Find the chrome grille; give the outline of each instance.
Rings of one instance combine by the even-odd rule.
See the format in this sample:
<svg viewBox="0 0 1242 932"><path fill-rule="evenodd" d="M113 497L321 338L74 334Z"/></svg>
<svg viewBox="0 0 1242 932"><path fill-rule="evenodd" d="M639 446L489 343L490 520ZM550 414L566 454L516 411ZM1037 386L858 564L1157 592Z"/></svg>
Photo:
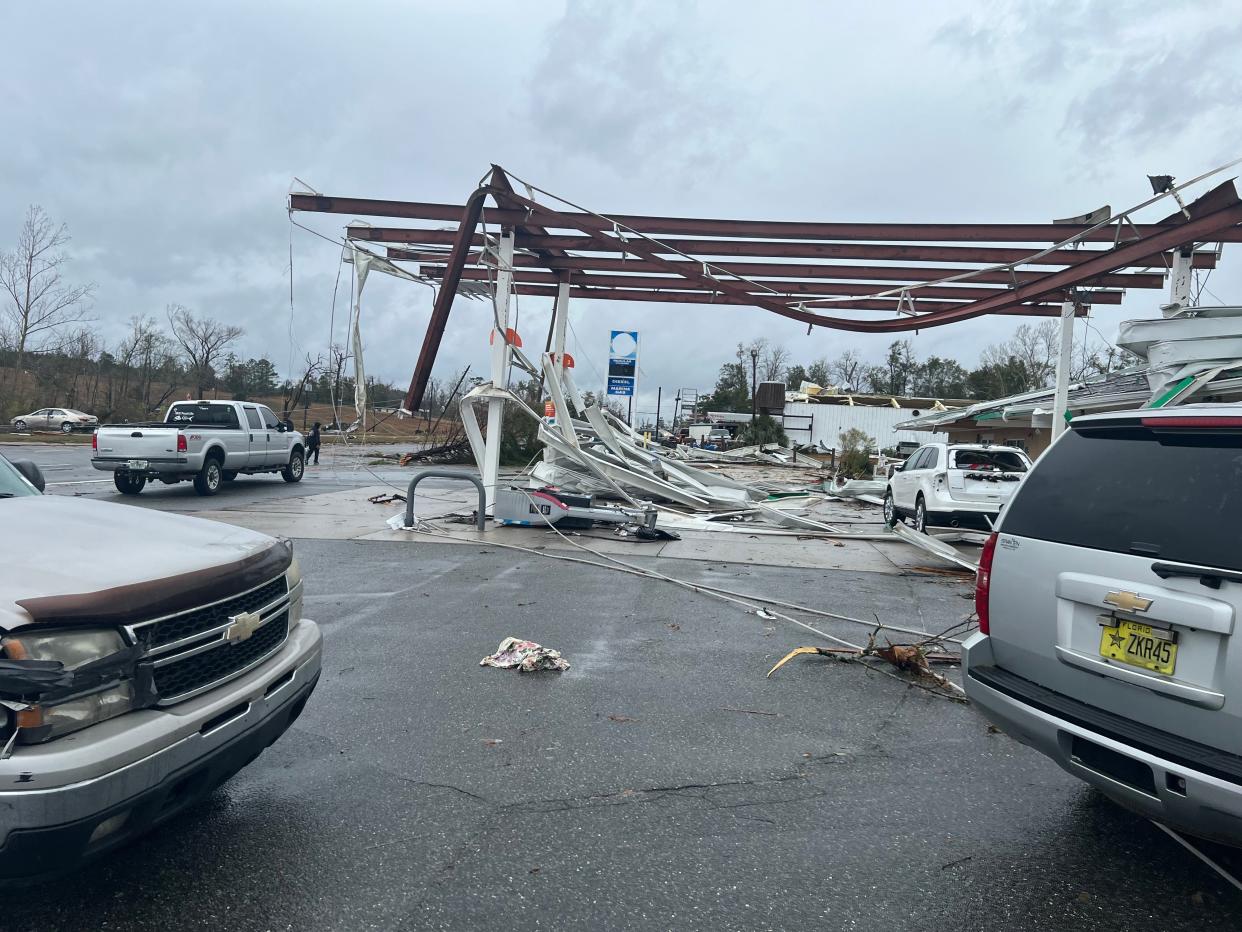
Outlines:
<svg viewBox="0 0 1242 932"><path fill-rule="evenodd" d="M184 658L174 658L155 667L153 680L162 704L199 691L205 687L228 678L255 664L278 648L284 641L288 633L289 615L286 611L266 622L248 640L238 643L225 642L209 650L193 654Z"/></svg>
<svg viewBox="0 0 1242 932"><path fill-rule="evenodd" d="M160 620L134 626L133 631L136 641L148 651L154 651L165 646L226 626L231 616L255 611L268 606L285 595L288 591L287 578L283 575L255 589L223 601Z"/></svg>
<svg viewBox="0 0 1242 932"><path fill-rule="evenodd" d="M251 590L215 603L128 627L128 631L136 644L142 647L144 657L140 664L149 669L159 705L168 705L192 697L232 678L276 652L288 637L291 601L286 575L282 575ZM235 625L235 621L251 622L246 640L236 639L246 632ZM252 616L242 621L237 616Z"/></svg>

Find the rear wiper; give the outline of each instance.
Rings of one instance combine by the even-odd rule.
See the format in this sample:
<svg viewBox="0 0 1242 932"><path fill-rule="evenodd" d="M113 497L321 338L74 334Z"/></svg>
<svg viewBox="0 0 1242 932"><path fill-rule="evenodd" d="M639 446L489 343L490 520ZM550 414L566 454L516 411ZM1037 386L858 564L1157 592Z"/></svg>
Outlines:
<svg viewBox="0 0 1242 932"><path fill-rule="evenodd" d="M1151 565L1152 571L1159 577L1163 579L1175 577L1197 578L1202 585L1214 589L1219 589L1222 581L1228 581L1242 583L1242 572L1216 569L1192 567L1160 562Z"/></svg>
<svg viewBox="0 0 1242 932"><path fill-rule="evenodd" d="M11 498L16 497L16 493L6 492L0 492L0 498Z"/></svg>

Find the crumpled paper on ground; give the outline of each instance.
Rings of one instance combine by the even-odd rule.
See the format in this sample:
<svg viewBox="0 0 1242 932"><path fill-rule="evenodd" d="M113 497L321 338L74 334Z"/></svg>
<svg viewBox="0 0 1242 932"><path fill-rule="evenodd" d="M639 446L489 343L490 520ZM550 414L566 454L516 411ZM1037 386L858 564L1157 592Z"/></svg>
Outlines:
<svg viewBox="0 0 1242 932"><path fill-rule="evenodd" d="M532 672L546 670L561 672L568 669L570 665L557 650L546 648L535 642L508 636L499 645L496 652L483 658L479 665L508 669L516 667L520 672Z"/></svg>

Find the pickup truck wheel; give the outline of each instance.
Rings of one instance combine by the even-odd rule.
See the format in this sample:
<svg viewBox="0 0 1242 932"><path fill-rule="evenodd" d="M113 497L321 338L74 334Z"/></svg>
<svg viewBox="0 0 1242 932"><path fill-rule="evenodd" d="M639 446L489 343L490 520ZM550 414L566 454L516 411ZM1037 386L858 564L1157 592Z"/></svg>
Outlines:
<svg viewBox="0 0 1242 932"><path fill-rule="evenodd" d="M203 496L209 496L214 495L218 492L223 481L223 472L219 460L214 457L209 457L198 474L194 477L194 486L197 493Z"/></svg>
<svg viewBox="0 0 1242 932"><path fill-rule="evenodd" d="M146 476L134 475L125 471L116 471L114 474L114 484L116 488L120 493L128 495L138 495L146 485Z"/></svg>
<svg viewBox="0 0 1242 932"><path fill-rule="evenodd" d="M883 502L883 516L885 525L890 528L896 525L899 519L896 510L893 494L891 488L886 490Z"/></svg>
<svg viewBox="0 0 1242 932"><path fill-rule="evenodd" d="M914 529L920 533L927 534L927 519L925 502L921 494L916 501L916 505L914 523Z"/></svg>
<svg viewBox="0 0 1242 932"><path fill-rule="evenodd" d="M282 478L289 483L294 483L298 482L302 479L304 471L304 453L300 450L294 450L290 458L288 465L283 468L281 472Z"/></svg>
<svg viewBox="0 0 1242 932"><path fill-rule="evenodd" d="M67 421L63 422L60 428L61 432L67 434L72 433L73 429L73 424Z"/></svg>

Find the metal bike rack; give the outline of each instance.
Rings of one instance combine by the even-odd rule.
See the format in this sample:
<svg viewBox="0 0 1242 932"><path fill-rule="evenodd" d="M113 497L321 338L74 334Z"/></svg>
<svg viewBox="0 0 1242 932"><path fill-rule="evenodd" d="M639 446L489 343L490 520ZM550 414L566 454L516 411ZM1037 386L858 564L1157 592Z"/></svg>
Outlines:
<svg viewBox="0 0 1242 932"><path fill-rule="evenodd" d="M414 524L414 502L416 486L425 478L438 478L470 482L478 489L479 501L477 516L477 527L480 532L485 530L486 508L486 495L482 480L476 475L438 469L426 469L418 472L411 478L407 491L404 524L405 528L412 528Z"/></svg>

